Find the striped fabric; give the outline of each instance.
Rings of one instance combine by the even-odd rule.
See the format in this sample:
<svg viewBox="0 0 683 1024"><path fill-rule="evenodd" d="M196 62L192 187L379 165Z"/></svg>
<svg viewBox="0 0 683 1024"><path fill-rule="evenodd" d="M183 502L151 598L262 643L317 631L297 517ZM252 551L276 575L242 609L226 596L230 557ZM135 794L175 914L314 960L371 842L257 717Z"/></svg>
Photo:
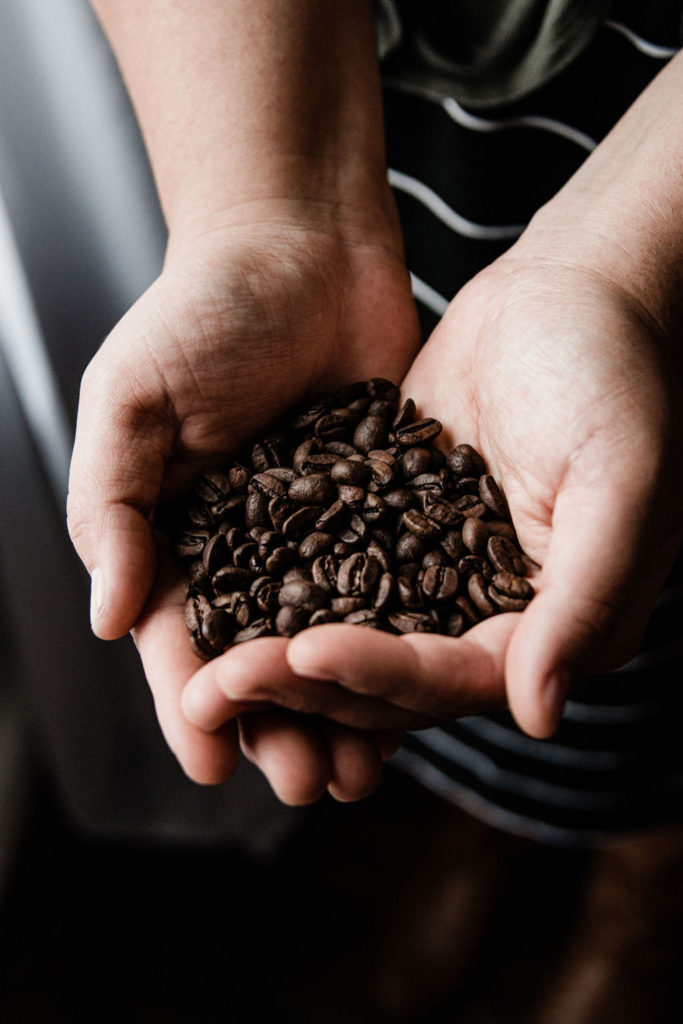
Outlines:
<svg viewBox="0 0 683 1024"><path fill-rule="evenodd" d="M521 232L535 210L563 184L681 44L683 3L649 3L615 2L593 40L571 66L528 97L505 108L467 110L452 97L412 89L394 81L384 86L389 172L403 226L408 262L425 338L434 327L450 299L467 280L501 254ZM679 558L650 622L640 654L619 671L586 681L568 703L562 725L551 741L536 741L521 733L508 713L464 718L446 726L410 735L393 762L435 791L499 827L555 844L584 844L612 834L683 819L683 559Z"/></svg>

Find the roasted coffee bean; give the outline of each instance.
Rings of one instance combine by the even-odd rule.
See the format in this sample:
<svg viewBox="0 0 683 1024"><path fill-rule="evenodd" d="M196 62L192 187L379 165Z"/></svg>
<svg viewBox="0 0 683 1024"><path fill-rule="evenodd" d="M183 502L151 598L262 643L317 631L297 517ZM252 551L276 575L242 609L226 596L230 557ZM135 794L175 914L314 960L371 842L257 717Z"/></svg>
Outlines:
<svg viewBox="0 0 683 1024"><path fill-rule="evenodd" d="M465 517L471 517L482 518L486 513L487 507L477 494L465 494L455 500L453 504L454 508Z"/></svg>
<svg viewBox="0 0 683 1024"><path fill-rule="evenodd" d="M445 553L454 563L466 553L467 549L463 541L461 532L457 530L447 530L440 539L440 546Z"/></svg>
<svg viewBox="0 0 683 1024"><path fill-rule="evenodd" d="M484 474L480 477L479 484L479 494L487 506L498 517L509 515L507 503L500 490L494 478L489 474Z"/></svg>
<svg viewBox="0 0 683 1024"><path fill-rule="evenodd" d="M301 579L283 584L279 593L279 601L282 606L290 604L310 612L314 611L328 604L328 594L314 582Z"/></svg>
<svg viewBox="0 0 683 1024"><path fill-rule="evenodd" d="M202 564L207 574L212 575L222 566L228 564L231 560L231 554L224 534L220 533L216 533L209 538L204 547L202 555Z"/></svg>
<svg viewBox="0 0 683 1024"><path fill-rule="evenodd" d="M305 440L300 443L295 450L292 457L292 467L296 473L301 474L303 465L311 455L320 453L322 449L322 443L320 439L314 437Z"/></svg>
<svg viewBox="0 0 683 1024"><path fill-rule="evenodd" d="M367 460L383 462L395 469L397 468L398 464L396 457L386 448L379 449L374 449L367 453Z"/></svg>
<svg viewBox="0 0 683 1024"><path fill-rule="evenodd" d="M398 512L404 512L414 507L415 503L415 497L412 492L404 488L395 488L386 492L382 496L385 503L388 507Z"/></svg>
<svg viewBox="0 0 683 1024"><path fill-rule="evenodd" d="M327 532L337 532L345 520L348 512L348 508L342 500L338 499L315 520L315 529Z"/></svg>
<svg viewBox="0 0 683 1024"><path fill-rule="evenodd" d="M301 631L307 627L309 623L310 613L305 609L291 605L287 605L280 608L275 617L274 622L275 633L280 636L290 637Z"/></svg>
<svg viewBox="0 0 683 1024"><path fill-rule="evenodd" d="M344 617L347 615L364 608L366 603L364 597L354 596L341 596L332 598L330 604L331 610L340 617Z"/></svg>
<svg viewBox="0 0 683 1024"><path fill-rule="evenodd" d="M391 487L396 476L396 470L395 465L383 459L375 458L370 458L366 464L370 472L370 480L368 484L369 489L377 492L381 492Z"/></svg>
<svg viewBox="0 0 683 1024"><path fill-rule="evenodd" d="M415 421L402 427L395 431L395 435L398 443L403 447L416 446L421 446L434 440L442 432L442 425L438 420L428 417L423 419Z"/></svg>
<svg viewBox="0 0 683 1024"><path fill-rule="evenodd" d="M382 571L385 572L389 571L391 564L389 556L385 550L373 540L371 540L365 549L368 556L374 558L379 564Z"/></svg>
<svg viewBox="0 0 683 1024"><path fill-rule="evenodd" d="M265 636L273 635L274 631L274 625L273 621L269 616L252 621L249 625L235 633L233 643L238 644Z"/></svg>
<svg viewBox="0 0 683 1024"><path fill-rule="evenodd" d="M312 578L311 570L307 567L302 565L297 565L288 570L283 574L282 581L284 583L288 583L300 580L306 580L310 581Z"/></svg>
<svg viewBox="0 0 683 1024"><path fill-rule="evenodd" d="M391 425L394 432L407 425L413 421L416 411L416 406L413 398L407 398L397 413Z"/></svg>
<svg viewBox="0 0 683 1024"><path fill-rule="evenodd" d="M267 577L262 577L260 585L256 588L255 593L251 594L255 599L260 611L267 615L271 615L276 614L279 608L279 594L282 584Z"/></svg>
<svg viewBox="0 0 683 1024"><path fill-rule="evenodd" d="M355 399L365 399L367 396L367 382L363 381L358 381L340 386L335 392L333 396L333 401L336 406L349 406Z"/></svg>
<svg viewBox="0 0 683 1024"><path fill-rule="evenodd" d="M249 488L264 495L269 499L277 497L282 497L286 494L287 488L283 482L267 472L262 472L253 475L249 484Z"/></svg>
<svg viewBox="0 0 683 1024"><path fill-rule="evenodd" d="M247 527L250 528L256 525L267 525L270 521L270 517L268 511L269 500L266 495L258 491L254 491L247 496L244 515Z"/></svg>
<svg viewBox="0 0 683 1024"><path fill-rule="evenodd" d="M495 605L491 601L488 594L488 583L482 573L475 573L468 578L467 587L468 594L474 604L483 617L488 617L494 613L496 609Z"/></svg>
<svg viewBox="0 0 683 1024"><path fill-rule="evenodd" d="M377 560L361 552L356 552L343 561L339 566L337 578L337 588L341 596L351 596L366 595L371 592L376 583L381 571L381 566Z"/></svg>
<svg viewBox="0 0 683 1024"><path fill-rule="evenodd" d="M457 571L463 579L469 579L470 576L476 573L481 573L489 579L493 576L493 569L485 557L468 554L460 558L456 563Z"/></svg>
<svg viewBox="0 0 683 1024"><path fill-rule="evenodd" d="M402 520L404 526L422 540L434 540L440 537L443 531L440 525L415 509L411 509L403 513Z"/></svg>
<svg viewBox="0 0 683 1024"><path fill-rule="evenodd" d="M435 500L428 495L423 503L423 512L429 519L435 522L441 527L445 529L456 525L463 520L460 512L456 510L452 503L446 500Z"/></svg>
<svg viewBox="0 0 683 1024"><path fill-rule="evenodd" d="M462 477L455 479L450 488L453 497L461 497L467 494L471 494L479 496L479 478L475 477Z"/></svg>
<svg viewBox="0 0 683 1024"><path fill-rule="evenodd" d="M315 473L306 476L302 476L289 485L288 496L291 500L302 506L328 506L337 498L336 487L334 483L326 473Z"/></svg>
<svg viewBox="0 0 683 1024"><path fill-rule="evenodd" d="M294 430L303 430L314 425L317 420L328 411L327 405L321 402L312 405L307 408L302 410L292 418L291 425Z"/></svg>
<svg viewBox="0 0 683 1024"><path fill-rule="evenodd" d="M174 547L176 554L181 558L195 558L202 555L204 548L210 537L209 530L188 530L177 538Z"/></svg>
<svg viewBox="0 0 683 1024"><path fill-rule="evenodd" d="M499 520L491 520L487 519L486 523L489 533L493 535L504 537L514 543L518 543L515 529L511 522Z"/></svg>
<svg viewBox="0 0 683 1024"><path fill-rule="evenodd" d="M421 584L423 593L428 600L440 604L450 601L456 594L459 580L457 571L451 566L433 565L425 569Z"/></svg>
<svg viewBox="0 0 683 1024"><path fill-rule="evenodd" d="M337 457L331 453L327 452L323 452L318 454L313 454L303 459L300 471L302 475L308 475L317 474L323 472L328 473L336 463Z"/></svg>
<svg viewBox="0 0 683 1024"><path fill-rule="evenodd" d="M212 576L212 584L217 594L226 593L233 591L248 589L251 581L251 573L247 568L230 565L220 569Z"/></svg>
<svg viewBox="0 0 683 1024"><path fill-rule="evenodd" d="M332 554L327 553L316 558L311 567L312 580L321 588L329 593L335 593L337 589L337 578L340 561Z"/></svg>
<svg viewBox="0 0 683 1024"><path fill-rule="evenodd" d="M470 517L464 519L461 530L463 542L470 552L476 555L481 555L486 551L487 543L489 536L489 531L488 524L481 519Z"/></svg>
<svg viewBox="0 0 683 1024"><path fill-rule="evenodd" d="M355 416L345 410L334 410L329 413L323 415L315 422L314 429L316 436L320 437L323 441L342 440L346 438L350 426L356 422Z"/></svg>
<svg viewBox="0 0 683 1024"><path fill-rule="evenodd" d="M438 623L429 613L413 611L403 611L389 614L388 619L389 623L401 634L416 632L426 632L430 633L434 632Z"/></svg>
<svg viewBox="0 0 683 1024"><path fill-rule="evenodd" d="M367 493L364 498L360 512L361 518L368 524L374 524L382 520L387 513L387 506L381 497L377 494L371 493Z"/></svg>
<svg viewBox="0 0 683 1024"><path fill-rule="evenodd" d="M445 625L445 634L452 637L459 637L466 629L467 624L464 616L459 612L455 612L447 617Z"/></svg>
<svg viewBox="0 0 683 1024"><path fill-rule="evenodd" d="M432 458L430 451L426 448L420 447L410 448L404 452L400 459L400 466L407 481L419 476L429 472L431 466Z"/></svg>
<svg viewBox="0 0 683 1024"><path fill-rule="evenodd" d="M404 575L396 577L396 587L398 600L400 604L407 608L413 609L422 607L423 603L421 595L417 585L417 581L411 579Z"/></svg>
<svg viewBox="0 0 683 1024"><path fill-rule="evenodd" d="M308 621L308 626L314 627L312 626L327 624L339 621L339 616L331 610L333 609L321 608L312 613Z"/></svg>
<svg viewBox="0 0 683 1024"><path fill-rule="evenodd" d="M304 561L312 560L317 558L332 547L336 540L335 535L317 530L305 536L301 542L298 549L299 555Z"/></svg>
<svg viewBox="0 0 683 1024"><path fill-rule="evenodd" d="M359 512L363 506L365 498L365 492L362 488L344 484L339 484L338 489L339 498L352 512Z"/></svg>
<svg viewBox="0 0 683 1024"><path fill-rule="evenodd" d="M433 566L441 566L449 564L449 560L445 553L442 549L431 549L425 553L422 559L422 568L427 569Z"/></svg>
<svg viewBox="0 0 683 1024"><path fill-rule="evenodd" d="M258 541L258 553L264 559L278 547L284 545L284 537L281 532L274 530L262 530L256 537L253 529L250 533L253 539ZM260 528L254 528L257 532Z"/></svg>
<svg viewBox="0 0 683 1024"><path fill-rule="evenodd" d="M350 613L345 616L343 622L350 624L370 628L379 628L379 621L376 614L373 610L365 608Z"/></svg>
<svg viewBox="0 0 683 1024"><path fill-rule="evenodd" d="M456 597L453 602L456 607L458 612L464 617L469 628L481 621L481 614L468 596L461 594Z"/></svg>
<svg viewBox="0 0 683 1024"><path fill-rule="evenodd" d="M339 441L332 441L325 443L324 449L326 453L334 454L336 456L340 459L357 458L358 454L355 448L350 443Z"/></svg>
<svg viewBox="0 0 683 1024"><path fill-rule="evenodd" d="M250 474L246 467L240 464L235 464L228 470L228 476L231 492L242 493L246 492L248 484L250 478Z"/></svg>
<svg viewBox="0 0 683 1024"><path fill-rule="evenodd" d="M371 450L382 446L385 442L387 438L387 425L383 417L372 415L368 415L359 422L354 432L353 439L353 444L360 452L367 453Z"/></svg>
<svg viewBox="0 0 683 1024"><path fill-rule="evenodd" d="M418 575L421 569L421 565L417 562L407 562L400 565L399 568L401 576L406 578L413 582L417 580Z"/></svg>
<svg viewBox="0 0 683 1024"><path fill-rule="evenodd" d="M369 479L370 471L367 465L363 462L346 459L338 459L333 465L330 471L330 476L336 483L348 485L355 487L363 487Z"/></svg>
<svg viewBox="0 0 683 1024"><path fill-rule="evenodd" d="M386 378L373 378L367 383L366 388L367 394L372 401L380 398L397 404L399 400L400 392L397 386L387 379Z"/></svg>
<svg viewBox="0 0 683 1024"><path fill-rule="evenodd" d="M200 632L202 637L216 652L222 652L232 639L234 631L234 622L231 616L223 609L216 609L209 606L208 611L201 613Z"/></svg>
<svg viewBox="0 0 683 1024"><path fill-rule="evenodd" d="M258 545L252 541L247 541L234 549L232 556L233 565L241 567L248 567L253 556L258 554Z"/></svg>
<svg viewBox="0 0 683 1024"><path fill-rule="evenodd" d="M293 504L286 498L274 498L268 503L267 512L270 523L275 530L281 531L284 523L294 510Z"/></svg>
<svg viewBox="0 0 683 1024"><path fill-rule="evenodd" d="M487 544L487 555L492 564L497 571L511 573L521 576L526 575L526 565L520 553L512 542L503 536L491 536Z"/></svg>
<svg viewBox="0 0 683 1024"><path fill-rule="evenodd" d="M251 461L254 468L257 472L264 472L270 467L282 465L282 457L276 446L266 439L253 445L251 452Z"/></svg>
<svg viewBox="0 0 683 1024"><path fill-rule="evenodd" d="M358 536L354 532L355 543L348 543L343 541L339 541L333 546L332 553L341 560L347 557L353 552L354 548L358 546L359 542Z"/></svg>
<svg viewBox="0 0 683 1024"><path fill-rule="evenodd" d="M205 503L210 505L226 497L230 493L231 489L230 482L227 474L219 470L210 470L200 476L195 485L195 490L197 494Z"/></svg>
<svg viewBox="0 0 683 1024"><path fill-rule="evenodd" d="M214 607L224 607L232 616L238 628L244 628L249 622L251 615L251 606L248 593L245 591L234 591L230 593L219 595L212 603Z"/></svg>
<svg viewBox="0 0 683 1024"><path fill-rule="evenodd" d="M315 505L308 505L300 508L293 512L282 524L282 532L285 537L289 539L305 533L315 526L320 516L320 508Z"/></svg>
<svg viewBox="0 0 683 1024"><path fill-rule="evenodd" d="M438 474L424 472L416 476L406 484L407 489L414 492L421 492L426 495L431 493L435 498L440 497L443 493L443 486L441 478Z"/></svg>
<svg viewBox="0 0 683 1024"><path fill-rule="evenodd" d="M488 589L488 594L494 604L504 611L523 611L533 596L533 589L526 579L509 572L498 572L493 577Z"/></svg>
<svg viewBox="0 0 683 1024"><path fill-rule="evenodd" d="M286 546L280 546L267 555L264 561L264 567L267 573L274 577L282 576L292 565L295 559L295 555L294 551Z"/></svg>
<svg viewBox="0 0 683 1024"><path fill-rule="evenodd" d="M394 551L394 556L399 563L404 562L416 561L422 558L424 553L424 546L420 538L410 531L406 531L398 538Z"/></svg>
<svg viewBox="0 0 683 1024"><path fill-rule="evenodd" d="M367 410L367 414L379 416L388 421L392 421L396 414L397 410L396 403L387 401L383 399L375 399L370 405Z"/></svg>
<svg viewBox="0 0 683 1024"><path fill-rule="evenodd" d="M478 477L485 473L485 464L483 459L479 453L469 444L459 444L447 457L447 463L452 472L458 476L474 477Z"/></svg>

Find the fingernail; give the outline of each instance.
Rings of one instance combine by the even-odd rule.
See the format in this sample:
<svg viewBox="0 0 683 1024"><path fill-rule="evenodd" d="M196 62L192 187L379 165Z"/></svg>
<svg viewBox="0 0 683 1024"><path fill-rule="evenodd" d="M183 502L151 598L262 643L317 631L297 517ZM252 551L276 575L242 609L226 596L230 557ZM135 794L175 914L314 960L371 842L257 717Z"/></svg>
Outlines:
<svg viewBox="0 0 683 1024"><path fill-rule="evenodd" d="M92 572L91 577L91 588L90 615L91 627L95 633L98 627L105 600L105 583L102 571L99 567L95 567Z"/></svg>
<svg viewBox="0 0 683 1024"><path fill-rule="evenodd" d="M560 665L548 679L544 688L542 697L551 727L553 732L558 728L561 721L568 693L571 683L571 674L567 668Z"/></svg>

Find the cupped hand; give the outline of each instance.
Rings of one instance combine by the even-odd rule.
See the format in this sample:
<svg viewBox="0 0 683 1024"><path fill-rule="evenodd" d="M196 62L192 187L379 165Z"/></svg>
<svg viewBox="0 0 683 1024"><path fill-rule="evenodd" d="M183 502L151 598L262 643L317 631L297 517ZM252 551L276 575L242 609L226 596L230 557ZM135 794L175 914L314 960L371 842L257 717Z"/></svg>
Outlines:
<svg viewBox="0 0 683 1024"><path fill-rule="evenodd" d="M189 648L183 620L183 583L156 542L150 516L160 499L182 490L207 466L223 463L294 404L343 382L379 375L399 380L410 363L419 340L416 315L395 225L361 240L343 231L343 218L270 205L265 210L256 204L241 210L233 222L171 245L162 274L110 334L83 375L67 517L72 540L92 579L92 625L97 635L108 640L133 630L165 737L187 773L200 782L217 782L232 774L238 754L235 721L211 733L194 727L181 712L179 699L184 685L202 664ZM309 769L275 772L282 799L302 803L331 787L340 798L355 795L375 784L380 753L374 736L358 736L341 726L327 725L324 744L318 730L281 712L269 712L261 732L254 716L243 727L243 745L248 755L276 759L278 728L290 751L300 743L300 762ZM347 765L362 763L367 767L354 772Z"/></svg>
<svg viewBox="0 0 683 1024"><path fill-rule="evenodd" d="M321 626L301 632L289 644L278 675L266 681L246 668L212 688L213 708L207 696L208 682L195 678L183 698L195 722L203 709L217 724L221 719L221 700L267 700L365 729L403 728L508 705L522 728L533 737L548 737L556 728L572 681L619 666L633 654L680 543L683 505L680 438L681 382L666 339L652 314L617 283L581 265L542 258L521 243L466 286L451 305L405 379L404 392L416 400L420 412L442 419L444 447L468 441L480 450L507 497L522 548L539 568L532 573L536 595L524 613L508 613L485 620L457 639L421 634L398 636L342 625Z"/></svg>

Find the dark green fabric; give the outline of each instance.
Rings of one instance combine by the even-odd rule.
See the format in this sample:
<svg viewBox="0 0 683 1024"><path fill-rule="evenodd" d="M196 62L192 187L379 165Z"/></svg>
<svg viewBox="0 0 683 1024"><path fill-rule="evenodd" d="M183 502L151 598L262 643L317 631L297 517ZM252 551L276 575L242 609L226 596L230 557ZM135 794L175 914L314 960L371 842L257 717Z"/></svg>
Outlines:
<svg viewBox="0 0 683 1024"><path fill-rule="evenodd" d="M380 51L385 77L396 84L408 85L436 96L450 96L472 107L494 106L521 98L563 69L577 56L592 37L611 6L611 0L377 0Z"/></svg>

